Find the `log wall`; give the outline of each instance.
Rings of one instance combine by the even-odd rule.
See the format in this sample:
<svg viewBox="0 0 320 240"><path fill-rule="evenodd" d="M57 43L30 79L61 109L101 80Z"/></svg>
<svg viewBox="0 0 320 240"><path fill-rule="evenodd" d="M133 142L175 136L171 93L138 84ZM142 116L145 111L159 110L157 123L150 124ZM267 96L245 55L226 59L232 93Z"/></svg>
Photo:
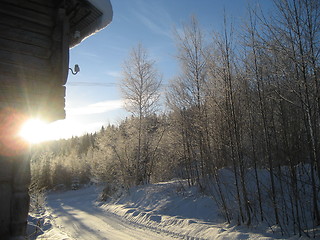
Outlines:
<svg viewBox="0 0 320 240"><path fill-rule="evenodd" d="M68 21L63 10L54 8L61 1L49 0L38 1L34 0L0 0L0 80L1 84L0 89L0 102L1 106L13 106L20 109L29 116L30 115L43 118L52 121L65 118L64 105L65 88L64 85L67 77L68 69L68 54L69 50L68 39Z"/></svg>
<svg viewBox="0 0 320 240"><path fill-rule="evenodd" d="M28 116L42 117L50 121L65 118L64 106L65 89L64 85L67 80L69 52L68 33L69 29L67 17L63 9L59 9L60 0L0 0L0 113L10 108L17 110L22 114ZM29 208L29 201L28 188L30 181L30 166L27 151L9 156L3 153L8 151L6 141L7 129L0 121L0 239L8 239L15 236L21 236L25 234L27 217Z"/></svg>

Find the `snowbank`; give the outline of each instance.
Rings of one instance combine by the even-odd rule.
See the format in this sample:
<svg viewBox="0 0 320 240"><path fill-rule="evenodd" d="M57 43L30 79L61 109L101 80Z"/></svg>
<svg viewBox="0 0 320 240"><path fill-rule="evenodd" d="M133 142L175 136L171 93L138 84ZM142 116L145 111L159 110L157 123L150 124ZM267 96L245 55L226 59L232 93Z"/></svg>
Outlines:
<svg viewBox="0 0 320 240"><path fill-rule="evenodd" d="M213 199L198 192L196 188L188 188L186 181L173 181L169 182L137 187L130 189L129 193L124 195L119 200L113 200L101 206L105 210L118 216L140 227L146 227L159 232L163 232L176 237L186 239L236 239L260 239L264 240L271 239L287 239L278 234L273 234L270 228L262 225L250 228L225 223ZM300 239L294 237L290 239Z"/></svg>
<svg viewBox="0 0 320 240"><path fill-rule="evenodd" d="M37 239L66 240L70 240L71 238L66 234L53 224L52 217L48 212L43 212L45 213L30 213L28 217L28 222L27 235L29 240Z"/></svg>

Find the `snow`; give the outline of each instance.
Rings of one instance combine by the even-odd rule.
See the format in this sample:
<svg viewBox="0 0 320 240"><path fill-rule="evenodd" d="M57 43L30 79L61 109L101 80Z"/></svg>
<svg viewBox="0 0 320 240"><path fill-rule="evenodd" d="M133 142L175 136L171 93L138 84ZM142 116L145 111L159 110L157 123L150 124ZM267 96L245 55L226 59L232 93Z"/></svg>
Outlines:
<svg viewBox="0 0 320 240"><path fill-rule="evenodd" d="M102 15L92 23L81 31L82 32L76 31L74 34L74 38L78 40L74 42L71 47L73 47L78 44L82 41L101 30L110 24L113 18L113 13L112 6L110 2L110 0L87 0L100 11L102 12Z"/></svg>
<svg viewBox="0 0 320 240"><path fill-rule="evenodd" d="M110 0L89 0L89 2L93 5L104 14L98 19L96 23L96 27L95 32L100 30L106 27L112 20L113 16L113 12Z"/></svg>
<svg viewBox="0 0 320 240"><path fill-rule="evenodd" d="M33 239L148 239L154 240L159 239L191 239L195 240L214 239L260 239L264 240L271 239L305 239L295 236L290 238L284 237L279 233L272 233L270 227L262 224L250 228L225 223L212 197L202 195L196 187L188 188L186 181L175 180L170 182L146 185L132 188L127 192L121 191L122 195L104 202L99 201L102 186L92 185L75 191L53 192L48 194L46 210L41 216L30 217L30 228L37 229L33 226L40 220L44 233Z"/></svg>
<svg viewBox="0 0 320 240"><path fill-rule="evenodd" d="M260 232L253 229L249 229L225 223L213 199L210 197L202 195L195 187L188 189L186 181L174 181L133 188L130 193L118 200L112 201L106 204L102 205L102 208L136 224L165 233L169 233L183 239L273 239L276 237L281 240L281 236L276 236L264 229L260 229Z"/></svg>
<svg viewBox="0 0 320 240"><path fill-rule="evenodd" d="M134 239L144 239L167 240L172 239L172 237L159 233L155 232L143 227L139 228L135 225L120 218L106 211L102 208L98 206L96 201L99 194L99 188L92 186L81 190L49 194L47 202L47 219L49 217L52 228L36 238L37 239L80 239L92 240L101 239L117 239L121 240Z"/></svg>

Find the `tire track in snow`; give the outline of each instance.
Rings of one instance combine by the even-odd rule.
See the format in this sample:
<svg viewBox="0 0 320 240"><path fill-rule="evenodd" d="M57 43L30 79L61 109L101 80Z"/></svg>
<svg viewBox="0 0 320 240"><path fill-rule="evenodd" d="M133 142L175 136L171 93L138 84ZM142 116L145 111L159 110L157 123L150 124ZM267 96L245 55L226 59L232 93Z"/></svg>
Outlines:
<svg viewBox="0 0 320 240"><path fill-rule="evenodd" d="M85 196L80 197L69 195L71 196L60 199L56 199L52 196L49 197L48 204L48 210L54 218L54 225L58 226L60 229L74 239L81 240L94 240L98 239L105 240L144 240L148 239L153 240L161 240L178 239L175 237L171 237L159 231L153 231L147 228L133 224L131 224L111 214L109 214L93 205L92 198Z"/></svg>

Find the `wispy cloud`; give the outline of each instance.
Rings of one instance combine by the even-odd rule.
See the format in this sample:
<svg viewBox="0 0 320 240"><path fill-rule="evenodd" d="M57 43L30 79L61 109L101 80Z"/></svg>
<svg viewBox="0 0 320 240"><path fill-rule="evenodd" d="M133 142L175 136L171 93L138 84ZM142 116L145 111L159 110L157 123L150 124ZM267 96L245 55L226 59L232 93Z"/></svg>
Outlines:
<svg viewBox="0 0 320 240"><path fill-rule="evenodd" d="M173 21L171 17L168 13L159 2L162 2L160 1L150 1L150 3L146 4L144 3L146 2L140 2L139 6L140 7L136 8L140 10L135 10L134 13L139 20L148 28L152 31L157 34L163 35L170 38L172 37L171 30L171 26L173 25Z"/></svg>
<svg viewBox="0 0 320 240"><path fill-rule="evenodd" d="M80 51L79 50L79 54L83 56L93 58L100 59L100 56L98 54L86 51L82 51L84 50Z"/></svg>
<svg viewBox="0 0 320 240"><path fill-rule="evenodd" d="M84 115L99 114L115 110L120 109L123 107L123 100L110 100L112 101L107 101L99 102L85 106L76 108L67 108L66 110L67 114L71 116L78 115Z"/></svg>
<svg viewBox="0 0 320 240"><path fill-rule="evenodd" d="M121 73L118 71L107 71L106 73L107 75L112 77L119 78L121 77Z"/></svg>
<svg viewBox="0 0 320 240"><path fill-rule="evenodd" d="M152 31L158 34L166 36L170 38L171 36L170 30L169 32L168 29L163 28L163 26L157 22L150 18L141 14L136 13L137 17L141 20L144 25L146 26ZM165 26L166 28L168 27L166 26Z"/></svg>

